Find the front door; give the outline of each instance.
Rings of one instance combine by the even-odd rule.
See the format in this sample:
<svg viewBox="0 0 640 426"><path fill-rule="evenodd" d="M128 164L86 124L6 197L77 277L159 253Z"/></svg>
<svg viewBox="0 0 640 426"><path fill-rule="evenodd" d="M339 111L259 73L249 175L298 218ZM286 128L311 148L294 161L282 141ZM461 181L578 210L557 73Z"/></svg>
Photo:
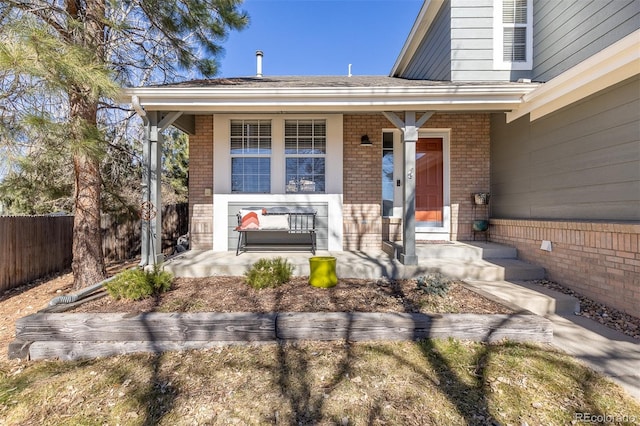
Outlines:
<svg viewBox="0 0 640 426"><path fill-rule="evenodd" d="M416 185L415 216L417 224L428 226L442 226L443 222L443 138L419 138L416 145Z"/></svg>

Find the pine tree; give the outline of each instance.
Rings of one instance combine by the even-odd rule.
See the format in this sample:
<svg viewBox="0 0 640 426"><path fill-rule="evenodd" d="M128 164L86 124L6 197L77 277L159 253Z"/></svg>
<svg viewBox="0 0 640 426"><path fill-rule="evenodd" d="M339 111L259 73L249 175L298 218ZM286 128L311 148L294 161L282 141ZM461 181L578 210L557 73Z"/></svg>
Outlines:
<svg viewBox="0 0 640 426"><path fill-rule="evenodd" d="M106 274L101 245L100 222L100 204L103 182L100 167L106 148L105 137L98 128L98 116L103 108L117 106L112 103L119 86L172 82L186 75L211 77L217 73L216 58L221 52L220 44L231 30L241 30L249 19L239 8L240 0L3 0L0 5L0 73L3 78L0 99L0 112L3 136L11 135L14 141L24 141L38 132L40 137L64 144L71 156L69 163L73 169L74 183L74 231L73 256L74 288L80 288L102 280ZM30 104L43 103L39 109L24 108ZM11 111L23 111L17 115Z"/></svg>

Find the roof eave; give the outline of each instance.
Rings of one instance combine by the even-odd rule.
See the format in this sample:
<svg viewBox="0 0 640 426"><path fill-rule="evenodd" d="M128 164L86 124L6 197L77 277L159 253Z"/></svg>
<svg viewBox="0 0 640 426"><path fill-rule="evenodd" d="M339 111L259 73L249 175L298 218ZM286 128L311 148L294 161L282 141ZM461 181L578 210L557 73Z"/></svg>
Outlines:
<svg viewBox="0 0 640 426"><path fill-rule="evenodd" d="M507 113L507 122L511 122L528 114L531 122L551 113L634 76L640 74L640 29L629 35L577 65L545 83L523 97L523 103L515 110Z"/></svg>
<svg viewBox="0 0 640 426"><path fill-rule="evenodd" d="M271 111L330 111L334 112L408 110L512 110L520 104L522 97L536 88L538 84L510 85L500 85L489 84L464 86L458 85L416 87L370 87L344 88L326 87L304 88L232 88L210 87L188 88L164 87L123 89L121 100L124 104L130 102L132 96L137 96L141 105L148 110L225 112L238 111L264 112Z"/></svg>
<svg viewBox="0 0 640 426"><path fill-rule="evenodd" d="M424 37L431 27L437 15L444 3L444 0L425 0L416 20L391 71L389 75L393 77L401 76L404 72L409 62L413 57Z"/></svg>

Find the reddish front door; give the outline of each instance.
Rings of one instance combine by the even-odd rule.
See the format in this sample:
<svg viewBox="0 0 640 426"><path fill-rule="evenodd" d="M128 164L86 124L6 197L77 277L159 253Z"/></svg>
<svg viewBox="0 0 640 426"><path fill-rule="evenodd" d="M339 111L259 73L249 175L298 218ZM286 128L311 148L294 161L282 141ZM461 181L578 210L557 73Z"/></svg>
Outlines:
<svg viewBox="0 0 640 426"><path fill-rule="evenodd" d="M436 222L439 226L443 220L443 142L442 138L421 138L417 140L416 149L416 207L415 216L417 222Z"/></svg>

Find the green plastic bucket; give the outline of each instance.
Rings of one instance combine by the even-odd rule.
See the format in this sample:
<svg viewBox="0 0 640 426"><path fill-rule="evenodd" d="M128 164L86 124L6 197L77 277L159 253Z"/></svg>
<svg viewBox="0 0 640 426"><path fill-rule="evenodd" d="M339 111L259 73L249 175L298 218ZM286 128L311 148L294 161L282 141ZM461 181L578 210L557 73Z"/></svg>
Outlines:
<svg viewBox="0 0 640 426"><path fill-rule="evenodd" d="M317 256L309 258L310 266L309 284L315 287L326 288L332 287L336 285L338 281L336 274L336 258L329 256Z"/></svg>

